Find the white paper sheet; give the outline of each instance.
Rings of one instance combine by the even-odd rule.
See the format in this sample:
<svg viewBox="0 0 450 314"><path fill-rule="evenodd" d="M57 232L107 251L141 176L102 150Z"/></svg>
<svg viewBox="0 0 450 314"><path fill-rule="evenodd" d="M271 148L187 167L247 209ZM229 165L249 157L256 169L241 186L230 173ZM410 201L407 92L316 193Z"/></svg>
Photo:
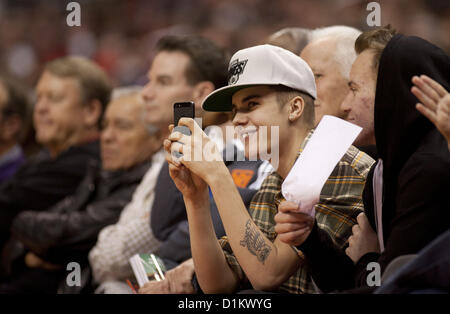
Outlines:
<svg viewBox="0 0 450 314"><path fill-rule="evenodd" d="M298 204L298 211L313 216L315 215L314 206L320 199L320 193L325 183L335 167L359 134L362 128L339 118L325 114L304 149L287 176L282 185L282 193L285 199Z"/></svg>

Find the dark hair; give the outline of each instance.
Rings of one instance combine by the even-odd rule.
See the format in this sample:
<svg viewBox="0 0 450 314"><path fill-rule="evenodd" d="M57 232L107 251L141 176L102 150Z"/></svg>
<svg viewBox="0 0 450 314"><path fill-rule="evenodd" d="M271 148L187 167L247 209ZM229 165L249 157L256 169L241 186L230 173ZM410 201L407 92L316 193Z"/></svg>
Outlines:
<svg viewBox="0 0 450 314"><path fill-rule="evenodd" d="M20 140L28 130L29 119L30 105L30 101L29 97L25 88L16 81L10 78L2 76L0 79L0 84L4 86L7 94L7 99L2 109L2 113L5 118L15 115L19 117L22 122L21 132L18 132L17 139Z"/></svg>
<svg viewBox="0 0 450 314"><path fill-rule="evenodd" d="M44 70L60 77L75 78L80 83L81 99L82 103L86 104L93 100L98 100L102 107L102 112L99 119L99 125L110 99L112 90L112 85L106 73L94 62L84 57L79 57L69 56L54 60L46 64Z"/></svg>
<svg viewBox="0 0 450 314"><path fill-rule="evenodd" d="M163 51L174 52L176 51L184 53L189 56L190 62L185 70L185 74L187 81L190 85L194 85L202 81L211 81L216 89L223 86L227 85L228 65L228 60L224 51L211 41L205 38L198 36L175 36L171 35L163 37L159 40L156 46L156 51L159 52Z"/></svg>
<svg viewBox="0 0 450 314"><path fill-rule="evenodd" d="M304 109L302 114L302 118L307 128L313 128L315 123L315 119L314 100L311 96L301 91L296 90L282 85L272 86L271 87L276 93L276 99L279 105L283 106L295 97L299 96L304 100L305 104Z"/></svg>
<svg viewBox="0 0 450 314"><path fill-rule="evenodd" d="M377 74L380 59L382 53L388 42L392 39L396 32L396 30L391 27L391 24L386 26L377 28L373 30L366 31L359 35L355 42L355 50L357 54L359 54L366 50L370 49L375 52L372 65L375 72Z"/></svg>

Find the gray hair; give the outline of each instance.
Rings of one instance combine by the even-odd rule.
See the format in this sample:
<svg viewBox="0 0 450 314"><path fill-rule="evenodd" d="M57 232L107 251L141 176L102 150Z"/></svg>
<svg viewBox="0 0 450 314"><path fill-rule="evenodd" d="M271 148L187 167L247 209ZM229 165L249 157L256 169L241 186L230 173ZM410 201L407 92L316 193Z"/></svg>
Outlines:
<svg viewBox="0 0 450 314"><path fill-rule="evenodd" d="M344 77L348 79L350 73L351 67L357 56L355 49L355 42L357 38L362 32L357 29L352 27L344 26L338 25L340 26L333 26L314 29L310 34L310 43L315 42L320 40L331 39L336 40L336 47L333 52L335 60L339 65L341 72Z"/></svg>

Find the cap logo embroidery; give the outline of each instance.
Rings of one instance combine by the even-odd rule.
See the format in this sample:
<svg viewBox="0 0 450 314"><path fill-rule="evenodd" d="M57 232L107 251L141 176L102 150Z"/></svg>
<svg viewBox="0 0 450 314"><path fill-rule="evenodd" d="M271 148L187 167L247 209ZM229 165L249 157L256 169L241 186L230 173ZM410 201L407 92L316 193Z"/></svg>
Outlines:
<svg viewBox="0 0 450 314"><path fill-rule="evenodd" d="M239 79L240 74L242 74L248 60L239 61L239 59L235 59L237 60L232 61L229 68L229 79L228 84L231 85L236 84Z"/></svg>

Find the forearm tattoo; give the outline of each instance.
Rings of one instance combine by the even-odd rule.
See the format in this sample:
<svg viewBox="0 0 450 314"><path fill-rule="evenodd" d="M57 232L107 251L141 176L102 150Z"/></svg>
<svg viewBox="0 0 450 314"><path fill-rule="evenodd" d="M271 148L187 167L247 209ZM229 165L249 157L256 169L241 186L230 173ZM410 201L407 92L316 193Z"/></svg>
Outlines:
<svg viewBox="0 0 450 314"><path fill-rule="evenodd" d="M250 253L256 256L259 261L263 264L269 255L271 250L270 246L266 244L263 236L257 227L253 226L250 218L246 223L246 228L244 238L240 241L240 245L247 248Z"/></svg>

